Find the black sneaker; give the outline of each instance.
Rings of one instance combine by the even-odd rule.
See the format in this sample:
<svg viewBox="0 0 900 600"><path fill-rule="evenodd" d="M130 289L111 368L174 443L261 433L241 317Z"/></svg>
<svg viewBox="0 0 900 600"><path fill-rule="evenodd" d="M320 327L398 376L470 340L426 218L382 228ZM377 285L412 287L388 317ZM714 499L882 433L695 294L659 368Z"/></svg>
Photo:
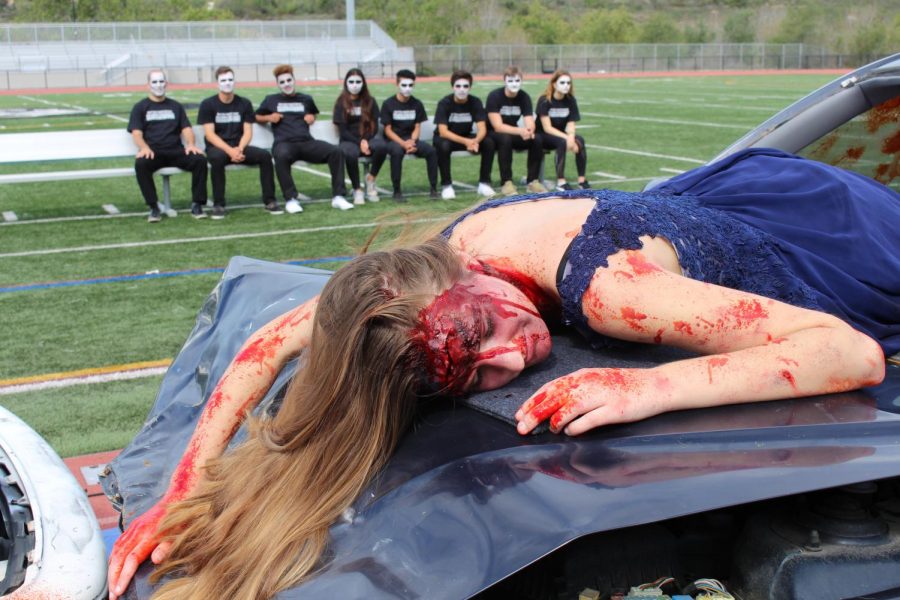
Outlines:
<svg viewBox="0 0 900 600"><path fill-rule="evenodd" d="M191 216L196 219L202 219L207 217L206 213L203 210L203 206L199 203L192 203Z"/></svg>
<svg viewBox="0 0 900 600"><path fill-rule="evenodd" d="M155 206L150 207L150 212L147 219L149 223L156 223L161 221L161 212L158 205L153 205Z"/></svg>
<svg viewBox="0 0 900 600"><path fill-rule="evenodd" d="M590 183L586 180L583 182L579 183L579 187L584 190L591 189Z"/></svg>
<svg viewBox="0 0 900 600"><path fill-rule="evenodd" d="M432 187L430 190L429 197L432 200L439 200L440 196L436 188Z"/></svg>
<svg viewBox="0 0 900 600"><path fill-rule="evenodd" d="M272 201L265 205L265 209L269 214L274 215L280 215L284 214L284 212L276 201Z"/></svg>
<svg viewBox="0 0 900 600"><path fill-rule="evenodd" d="M217 204L213 206L211 218L214 220L221 220L225 218L226 214L225 207L222 205Z"/></svg>
<svg viewBox="0 0 900 600"><path fill-rule="evenodd" d="M393 201L399 203L406 203L407 201L406 199L400 191L395 191L392 196Z"/></svg>
<svg viewBox="0 0 900 600"><path fill-rule="evenodd" d="M574 189L568 182L566 182L562 184L557 184L555 191L570 191Z"/></svg>

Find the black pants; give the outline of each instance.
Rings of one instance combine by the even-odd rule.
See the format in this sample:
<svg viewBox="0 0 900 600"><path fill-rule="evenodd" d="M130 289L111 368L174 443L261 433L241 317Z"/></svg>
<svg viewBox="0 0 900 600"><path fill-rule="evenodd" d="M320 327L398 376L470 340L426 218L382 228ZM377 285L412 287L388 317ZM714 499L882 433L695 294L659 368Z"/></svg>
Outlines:
<svg viewBox="0 0 900 600"><path fill-rule="evenodd" d="M361 189L359 165L359 157L367 155L362 155L359 143L344 141L339 144L340 149L344 157L347 175L351 182L351 186L354 190ZM383 163L387 150L385 142L381 137L373 137L369 142L370 153L368 156L372 158L373 162Z"/></svg>
<svg viewBox="0 0 900 600"><path fill-rule="evenodd" d="M495 144L501 184L513 180L512 170L513 150L527 150L527 181L530 182L538 179L543 156L542 135L538 133L532 140L525 140L518 135L507 134L494 131L489 134L493 139Z"/></svg>
<svg viewBox="0 0 900 600"><path fill-rule="evenodd" d="M292 164L299 160L314 164L320 164L327 163L331 176L332 196L345 196L347 192L344 182L344 156L339 147L320 140L311 139L303 142L279 142L274 145L272 153L275 165L275 170L285 201L296 198L297 190L293 180L291 169Z"/></svg>
<svg viewBox="0 0 900 600"><path fill-rule="evenodd" d="M401 191L402 162L406 154L404 147L396 142L385 140L387 153L390 157L391 171L391 179L394 193ZM436 188L437 182L437 155L433 146L419 139L416 145L417 149L414 155L425 159L429 184L432 189ZM374 160L372 164L371 174L376 177L385 159L384 155Z"/></svg>
<svg viewBox="0 0 900 600"><path fill-rule="evenodd" d="M565 179L565 168L567 148L567 143L566 139L553 135L542 133L542 145L544 150L555 150L555 163L557 179ZM586 173L586 152L585 143L583 137L576 135L575 140L579 150L575 157L577 173L579 177L584 177Z"/></svg>
<svg viewBox="0 0 900 600"><path fill-rule="evenodd" d="M225 206L225 196L226 182L225 167L230 164L258 165L259 169L259 176L263 203L267 204L275 201L274 172L271 154L266 150L252 146L247 146L244 150L245 161L238 163L233 163L228 155L223 150L211 145L207 145L207 158L210 165L210 177L212 185L212 193L215 205Z"/></svg>
<svg viewBox="0 0 900 600"><path fill-rule="evenodd" d="M442 186L452 185L451 168L451 152L459 150L467 150L464 145L436 136L433 140L436 151ZM486 136L479 144L479 154L481 158L479 179L479 183L491 184L491 173L495 151L495 142L490 136Z"/></svg>
<svg viewBox="0 0 900 600"><path fill-rule="evenodd" d="M201 154L186 154L182 148L177 150L161 151L154 150L154 158L136 158L134 168L139 187L145 202L148 206L153 207L158 205L158 197L155 184L153 180L153 173L157 170L164 167L176 167L186 171L190 171L192 175L192 203L206 204L207 198L206 180L207 176L207 158Z"/></svg>

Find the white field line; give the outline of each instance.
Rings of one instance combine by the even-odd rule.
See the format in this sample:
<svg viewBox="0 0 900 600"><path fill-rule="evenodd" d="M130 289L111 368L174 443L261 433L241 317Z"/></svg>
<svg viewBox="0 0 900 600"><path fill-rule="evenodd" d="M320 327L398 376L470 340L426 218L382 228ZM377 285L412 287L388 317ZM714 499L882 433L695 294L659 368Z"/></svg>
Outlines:
<svg viewBox="0 0 900 600"><path fill-rule="evenodd" d="M585 112L581 115L586 116L623 121L635 121L688 126L730 129L745 131L751 130L752 126L729 124L711 123L674 119L665 119L646 117L627 116L603 113Z"/></svg>
<svg viewBox="0 0 900 600"><path fill-rule="evenodd" d="M305 172L323 177L330 179L330 174L321 171L307 166L293 164L293 169Z"/></svg>
<svg viewBox="0 0 900 600"><path fill-rule="evenodd" d="M33 391L68 387L76 385L82 385L114 381L138 379L160 375L165 373L168 367L164 366L115 372L45 381L13 385L0 388L0 396Z"/></svg>
<svg viewBox="0 0 900 600"><path fill-rule="evenodd" d="M634 178L627 178L616 180L615 179L615 183L637 182L646 181L650 181L657 178L655 177L636 177ZM613 182L608 182L611 183Z"/></svg>
<svg viewBox="0 0 900 600"><path fill-rule="evenodd" d="M132 248L196 243L217 242L225 240L246 239L342 230L369 228L375 227L376 223L366 223L300 228L287 230L199 237L164 240L135 242L50 249L5 253L0 254L0 258L18 258L22 257L97 251ZM386 226L425 223L439 221L439 218L424 218L407 221L394 221L382 223Z"/></svg>
<svg viewBox="0 0 900 600"><path fill-rule="evenodd" d="M128 119L116 115L94 111L82 106L60 102L52 102L40 98L29 96L19 95L18 97L23 99L30 100L52 106L61 106L87 112L87 113L95 115L104 116L114 120L127 123Z"/></svg>
<svg viewBox="0 0 900 600"><path fill-rule="evenodd" d="M679 106L683 107L692 105L704 108L719 108L732 110L753 111L759 111L774 114L784 106L772 107L735 105L731 104L718 104L710 103L700 98L693 98L687 102L682 101L680 102L667 101L630 99L625 101L619 101L605 98L598 101L602 103L615 105L628 104L660 105L665 106Z"/></svg>
<svg viewBox="0 0 900 600"><path fill-rule="evenodd" d="M586 147L594 149L603 150L615 153L631 154L641 156L656 158L660 158L692 163L697 164L706 164L707 161L686 157L647 152L607 146L599 145L586 144Z"/></svg>
<svg viewBox="0 0 900 600"><path fill-rule="evenodd" d="M594 171L593 174L602 177L613 180L623 180L627 178L625 176L604 172L598 171Z"/></svg>
<svg viewBox="0 0 900 600"><path fill-rule="evenodd" d="M18 95L19 98L40 103L43 104L54 107L65 107L87 112L93 114L98 114L85 107L61 102L52 102L41 98L23 95Z"/></svg>
<svg viewBox="0 0 900 600"><path fill-rule="evenodd" d="M676 174L681 174L685 172L686 171L678 169L662 167L659 170L663 172L671 173Z"/></svg>
<svg viewBox="0 0 900 600"><path fill-rule="evenodd" d="M0 227L7 225L43 224L76 221L83 221L103 219L131 217L146 217L147 213L145 210L140 212L134 212L122 213L113 215L109 214L102 214L78 216L46 218L42 219L34 219L12 222L0 222ZM230 211L243 209L262 208L262 203L251 203L249 204L228 204L228 210ZM309 203L321 203L330 202L330 199L313 199L305 200ZM175 211L184 214L189 214L189 209L184 209Z"/></svg>

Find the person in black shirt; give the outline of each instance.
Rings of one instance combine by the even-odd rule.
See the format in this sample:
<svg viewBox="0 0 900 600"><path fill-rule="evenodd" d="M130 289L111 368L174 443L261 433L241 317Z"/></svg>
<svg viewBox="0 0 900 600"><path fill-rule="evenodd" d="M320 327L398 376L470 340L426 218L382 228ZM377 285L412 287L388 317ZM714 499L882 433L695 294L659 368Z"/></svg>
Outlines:
<svg viewBox="0 0 900 600"><path fill-rule="evenodd" d="M537 193L547 191L538 178L543 157L541 136L536 131L532 103L529 95L521 89L522 75L518 67L510 66L504 72L504 86L493 91L487 96L486 107L490 134L495 143L502 187L501 192L505 195L514 195L518 192L512 180L513 149L528 151L527 172L528 191ZM521 118L523 126L518 126Z"/></svg>
<svg viewBox="0 0 900 600"><path fill-rule="evenodd" d="M575 133L576 123L581 119L574 93L574 86L571 75L568 71L559 69L553 74L544 93L538 100L536 110L538 117L538 129L542 134L542 145L544 150L554 150L556 155L555 161L557 180L556 192L574 189L566 180L565 172L566 152L574 152L579 186L583 189L589 189L589 184L586 179L586 149L583 137Z"/></svg>
<svg viewBox="0 0 900 600"><path fill-rule="evenodd" d="M381 121L384 126L384 135L387 140L387 148L391 161L391 177L393 189L393 199L397 202L405 202L401 189L402 162L406 154L411 154L425 159L430 187L430 198L435 199L439 198L436 188L437 182L437 156L433 147L420 139L421 123L427 120L427 115L422 103L412 95L416 75L411 71L404 69L397 72L396 77L398 92L383 103L381 110ZM376 157L371 170L372 177L376 177L384 161L384 157Z"/></svg>
<svg viewBox="0 0 900 600"><path fill-rule="evenodd" d="M274 175L271 154L266 150L249 145L252 138L252 124L255 120L252 104L249 100L234 93L235 78L233 70L226 66L220 66L215 73L219 89L218 94L205 99L200 103L197 122L204 127L207 157L210 164L213 199L212 219L221 219L225 218L225 167L229 164L239 164L258 165L263 203L270 214L283 214L275 198Z"/></svg>
<svg viewBox="0 0 900 600"><path fill-rule="evenodd" d="M434 121L437 127L433 141L437 154L442 186L441 197L448 200L455 198L450 168L451 152L458 150L465 150L481 156L478 194L483 197L491 197L496 194L491 185L491 174L495 149L493 138L487 137L486 114L481 99L470 95L473 78L469 72L457 70L451 76L450 81L454 92L439 100L435 114Z"/></svg>
<svg viewBox="0 0 900 600"><path fill-rule="evenodd" d="M163 167L174 166L192 173L192 216L199 219L206 217L202 207L207 201L206 179L207 173L207 162L201 150L196 146L193 130L182 105L166 96L167 78L162 70L154 69L148 73L149 95L132 108L127 128L138 148L134 167L138 184L143 197L150 210L147 222L159 222L161 218L156 188L153 179L153 173Z"/></svg>
<svg viewBox="0 0 900 600"><path fill-rule="evenodd" d="M354 204L363 205L367 196L370 202L377 202L379 199L374 176L366 174L366 194L362 190L359 172L359 156L368 156L383 162L386 151L386 145L383 139L377 135L378 129L378 105L369 92L365 78L361 70L357 68L351 68L345 75L343 89L336 101L333 111L333 122L339 129L339 146L344 156L347 172L353 191Z"/></svg>
<svg viewBox="0 0 900 600"><path fill-rule="evenodd" d="M296 92L293 68L289 65L278 65L272 70L281 93L266 96L256 111L256 121L262 124L271 123L274 139L272 153L275 164L275 171L286 203L284 208L290 213L298 213L303 211L297 195L297 189L293 179L291 168L294 162L300 160L316 164L327 163L331 174L332 207L342 210L350 210L354 206L345 199L346 189L344 182L344 155L337 146L313 138L309 130L319 111L311 96Z"/></svg>

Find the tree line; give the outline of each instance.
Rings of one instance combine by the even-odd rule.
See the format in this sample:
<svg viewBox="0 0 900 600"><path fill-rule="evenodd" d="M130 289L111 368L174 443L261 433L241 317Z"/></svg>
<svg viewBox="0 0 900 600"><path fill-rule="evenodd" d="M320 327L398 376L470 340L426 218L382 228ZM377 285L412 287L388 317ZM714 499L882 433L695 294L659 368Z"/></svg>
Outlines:
<svg viewBox="0 0 900 600"><path fill-rule="evenodd" d="M896 0L863 0L850 5L840 0L526 0L356 0L356 18L374 20L402 45L463 44L486 44L727 43L802 43L824 47L829 52L861 55L884 54L900 51L900 14ZM3 20L25 22L259 20L326 18L344 19L345 3L341 0L95 0L8 0L0 15Z"/></svg>

